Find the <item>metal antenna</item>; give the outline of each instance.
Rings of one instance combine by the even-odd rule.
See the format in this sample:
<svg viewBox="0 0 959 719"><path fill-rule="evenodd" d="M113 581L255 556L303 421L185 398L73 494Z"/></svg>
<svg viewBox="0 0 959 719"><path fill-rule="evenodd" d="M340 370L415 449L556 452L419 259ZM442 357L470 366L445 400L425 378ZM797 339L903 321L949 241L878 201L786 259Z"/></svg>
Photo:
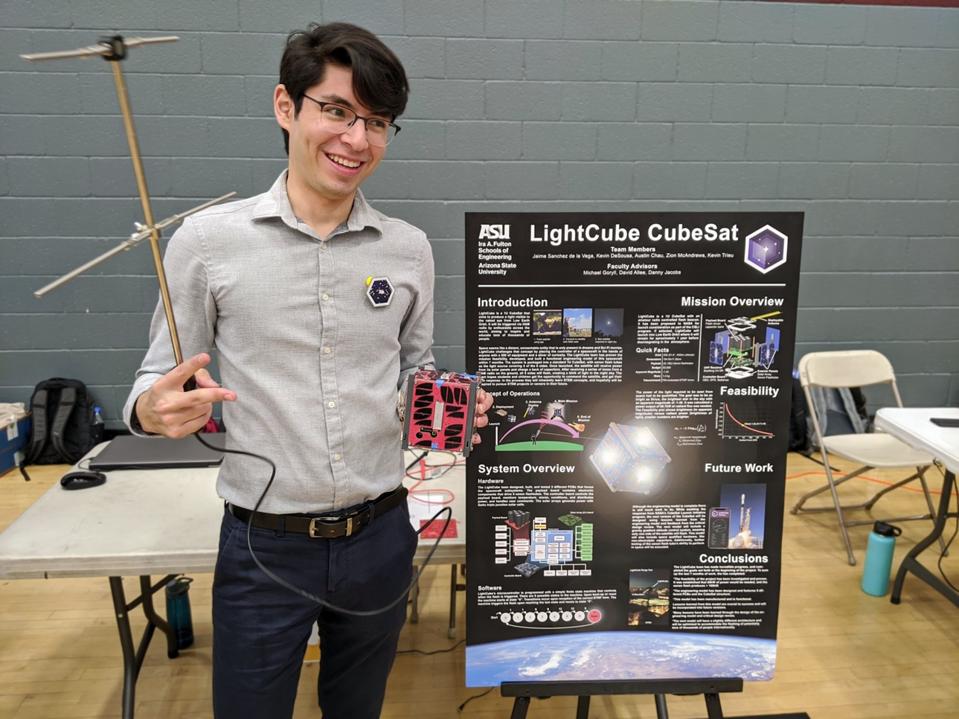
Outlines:
<svg viewBox="0 0 959 719"><path fill-rule="evenodd" d="M73 58L85 59L98 56L110 62L141 203L145 224L135 223L135 232L119 246L80 266L34 293L39 298L118 253L131 249L145 238L149 238L155 268L175 359L177 366L183 362L183 358L167 281L160 250L160 230L183 220L187 216L234 196L232 192L165 219L159 223L155 222L125 82L120 62L126 58L128 48L148 44L178 41L178 36L138 37L123 38L120 34L100 39L97 44L73 50L20 55L24 60L39 61ZM192 378L185 389L191 389L194 385Z"/></svg>

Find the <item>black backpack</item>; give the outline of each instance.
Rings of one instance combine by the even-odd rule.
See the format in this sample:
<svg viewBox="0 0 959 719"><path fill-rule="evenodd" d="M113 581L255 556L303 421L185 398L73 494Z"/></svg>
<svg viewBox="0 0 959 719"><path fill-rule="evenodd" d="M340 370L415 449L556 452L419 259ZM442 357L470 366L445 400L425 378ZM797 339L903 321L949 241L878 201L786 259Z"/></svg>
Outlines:
<svg viewBox="0 0 959 719"><path fill-rule="evenodd" d="M93 424L94 404L83 381L61 378L51 378L36 385L30 401L32 424L30 439L25 450L25 457L20 470L26 480L30 479L24 468L25 464L74 464L101 440L96 435L101 428Z"/></svg>
<svg viewBox="0 0 959 719"><path fill-rule="evenodd" d="M809 407L799 379L794 377L792 387L792 402L789 427L789 438L788 451L794 451L808 455L814 448L814 431L809 414ZM848 413L854 410L847 404L843 411L827 406L824 435L849 434L858 431ZM867 433L871 431L872 419L867 412L867 401L865 395L860 387L851 387L848 392L855 411L865 426ZM836 394L836 406L843 406L844 402L835 388L828 391Z"/></svg>
<svg viewBox="0 0 959 719"><path fill-rule="evenodd" d="M811 449L807 428L808 405L799 379L793 377L791 392L792 401L789 426L789 436L788 451L796 451L802 453L808 453Z"/></svg>

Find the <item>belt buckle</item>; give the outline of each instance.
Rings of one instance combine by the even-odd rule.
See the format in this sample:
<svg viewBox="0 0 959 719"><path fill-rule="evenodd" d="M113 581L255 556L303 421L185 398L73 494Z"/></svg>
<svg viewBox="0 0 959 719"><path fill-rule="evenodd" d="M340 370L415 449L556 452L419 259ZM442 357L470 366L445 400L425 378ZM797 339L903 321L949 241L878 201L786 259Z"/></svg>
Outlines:
<svg viewBox="0 0 959 719"><path fill-rule="evenodd" d="M348 537L353 534L354 526L354 517L351 515L344 518L333 518L315 517L311 519L308 528L308 536L311 538L322 538L317 529L317 524L335 524L345 520L346 524L346 530L343 536Z"/></svg>

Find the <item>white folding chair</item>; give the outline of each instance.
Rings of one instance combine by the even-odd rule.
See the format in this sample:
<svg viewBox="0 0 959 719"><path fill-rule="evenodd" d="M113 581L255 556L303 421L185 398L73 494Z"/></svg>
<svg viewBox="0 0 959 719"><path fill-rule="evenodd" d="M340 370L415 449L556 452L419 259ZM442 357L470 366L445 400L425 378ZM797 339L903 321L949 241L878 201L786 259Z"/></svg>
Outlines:
<svg viewBox="0 0 959 719"><path fill-rule="evenodd" d="M847 527L873 523L877 519L848 520L845 513L854 510L870 510L880 497L918 478L929 511L925 514L884 519L887 523L935 518L935 510L924 476L924 471L934 461L932 456L920 451L885 433L824 435L819 420L820 411L825 411L825 407L817 407L811 388L837 389L882 384L890 384L897 406L903 406L892 366L885 356L875 350L851 350L808 353L799 362L800 382L806 398L817 442L820 448L827 480L826 484L803 495L791 510L792 514L836 511L850 566L856 563ZM911 475L882 489L865 502L852 505L841 505L837 489L839 485L874 468L911 468L915 470ZM836 480L830 464L830 454L863 465ZM834 506L803 507L807 500L827 490L831 492ZM940 544L945 552L941 538Z"/></svg>

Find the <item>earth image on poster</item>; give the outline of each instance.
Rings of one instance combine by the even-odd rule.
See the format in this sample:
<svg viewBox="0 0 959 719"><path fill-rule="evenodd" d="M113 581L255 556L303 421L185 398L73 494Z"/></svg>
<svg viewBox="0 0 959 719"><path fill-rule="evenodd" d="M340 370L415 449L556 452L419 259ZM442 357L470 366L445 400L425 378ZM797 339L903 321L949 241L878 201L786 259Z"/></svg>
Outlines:
<svg viewBox="0 0 959 719"><path fill-rule="evenodd" d="M776 640L728 636L658 632L629 631L555 635L518 639L466 647L466 685L473 687L495 686L508 681L569 681L739 677L747 681L771 680L775 671Z"/></svg>

